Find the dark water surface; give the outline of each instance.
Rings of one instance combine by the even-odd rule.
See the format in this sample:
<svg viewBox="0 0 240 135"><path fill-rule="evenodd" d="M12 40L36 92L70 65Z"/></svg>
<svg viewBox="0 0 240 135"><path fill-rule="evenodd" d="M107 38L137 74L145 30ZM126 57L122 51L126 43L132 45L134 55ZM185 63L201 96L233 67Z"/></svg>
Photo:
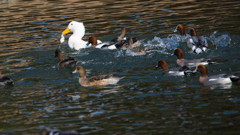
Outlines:
<svg viewBox="0 0 240 135"><path fill-rule="evenodd" d="M144 1L139 0L129 1L111 1L107 0L99 1L93 1L61 0L57 1L47 0L0 0L0 68L3 74L13 79L15 83L13 86L0 86L0 134L38 134L40 129L44 127L75 130L84 134L212 134L216 135L223 134L239 134L240 118L240 83L235 83L231 86L219 87L202 87L198 81L200 74L181 77L172 77L162 76L162 69L155 69L158 59L165 59L170 67L176 67L176 56L171 55L175 46L184 50L184 58L199 58L220 55L214 60L222 64L208 66L210 75L240 71L240 22L240 1L229 0L218 2L213 0L201 1L187 0ZM139 36L138 39L145 39L143 46L157 46L154 50L143 56L126 56L125 51L89 49L84 49L77 51L69 49L66 42L60 46L65 56L74 56L79 62L78 64L83 66L87 69L88 77L117 71L116 76L125 78L121 80L117 86L110 86L94 88L81 87L78 83L78 75L70 74L76 67L57 68L58 59L54 58L54 50L59 47L60 34L72 20L84 22L86 29L85 40L92 35L103 41L110 40L120 34L120 27L127 27L126 37ZM208 38L209 50L205 53L197 55L192 53L187 49L186 42L177 42L171 39L175 27L180 23L186 26L187 34L191 28L195 28L199 34ZM214 35L214 31L219 31Z"/></svg>

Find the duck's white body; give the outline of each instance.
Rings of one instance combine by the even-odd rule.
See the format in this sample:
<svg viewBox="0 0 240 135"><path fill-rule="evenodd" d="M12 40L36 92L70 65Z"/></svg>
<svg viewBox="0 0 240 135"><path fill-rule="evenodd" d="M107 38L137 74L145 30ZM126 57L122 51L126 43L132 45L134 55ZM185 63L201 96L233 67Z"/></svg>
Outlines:
<svg viewBox="0 0 240 135"><path fill-rule="evenodd" d="M115 44L110 45L110 42L105 42L101 43L97 42L100 44L97 44L95 48L100 48L100 50L103 46L103 49L111 49L109 50L117 49L115 45ZM104 47L105 46L107 47Z"/></svg>
<svg viewBox="0 0 240 135"><path fill-rule="evenodd" d="M62 37L60 41L61 43L64 42L64 38L63 34L64 35L70 32L74 32L73 33L70 37L68 41L68 44L71 49L80 50L78 49L84 48L88 48L91 46L88 46L86 41L82 40L82 39L85 34L85 28L83 24L83 22L79 22L74 21L70 22L67 28L62 32ZM98 43L102 42L98 40Z"/></svg>

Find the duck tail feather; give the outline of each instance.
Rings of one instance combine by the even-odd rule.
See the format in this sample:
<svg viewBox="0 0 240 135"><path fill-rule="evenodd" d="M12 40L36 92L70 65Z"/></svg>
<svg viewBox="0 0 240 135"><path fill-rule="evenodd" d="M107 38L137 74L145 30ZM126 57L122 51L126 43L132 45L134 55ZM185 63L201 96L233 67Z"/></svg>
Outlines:
<svg viewBox="0 0 240 135"><path fill-rule="evenodd" d="M240 80L240 78L237 76L234 76L230 77L230 78L232 82L238 82L236 81Z"/></svg>

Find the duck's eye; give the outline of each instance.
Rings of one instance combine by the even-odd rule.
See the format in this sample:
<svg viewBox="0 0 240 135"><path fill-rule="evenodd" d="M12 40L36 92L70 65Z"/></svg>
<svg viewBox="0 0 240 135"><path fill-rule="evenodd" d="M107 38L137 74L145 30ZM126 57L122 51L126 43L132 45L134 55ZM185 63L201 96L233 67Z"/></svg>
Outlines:
<svg viewBox="0 0 240 135"><path fill-rule="evenodd" d="M73 25L72 22L71 25Z"/></svg>

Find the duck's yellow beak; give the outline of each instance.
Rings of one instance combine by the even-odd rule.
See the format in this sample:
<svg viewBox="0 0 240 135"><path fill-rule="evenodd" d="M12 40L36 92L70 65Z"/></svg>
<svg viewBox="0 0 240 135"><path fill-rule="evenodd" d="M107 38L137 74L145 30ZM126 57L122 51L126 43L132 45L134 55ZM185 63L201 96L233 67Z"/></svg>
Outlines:
<svg viewBox="0 0 240 135"><path fill-rule="evenodd" d="M67 33L71 32L68 27L62 32L62 35L66 35Z"/></svg>

